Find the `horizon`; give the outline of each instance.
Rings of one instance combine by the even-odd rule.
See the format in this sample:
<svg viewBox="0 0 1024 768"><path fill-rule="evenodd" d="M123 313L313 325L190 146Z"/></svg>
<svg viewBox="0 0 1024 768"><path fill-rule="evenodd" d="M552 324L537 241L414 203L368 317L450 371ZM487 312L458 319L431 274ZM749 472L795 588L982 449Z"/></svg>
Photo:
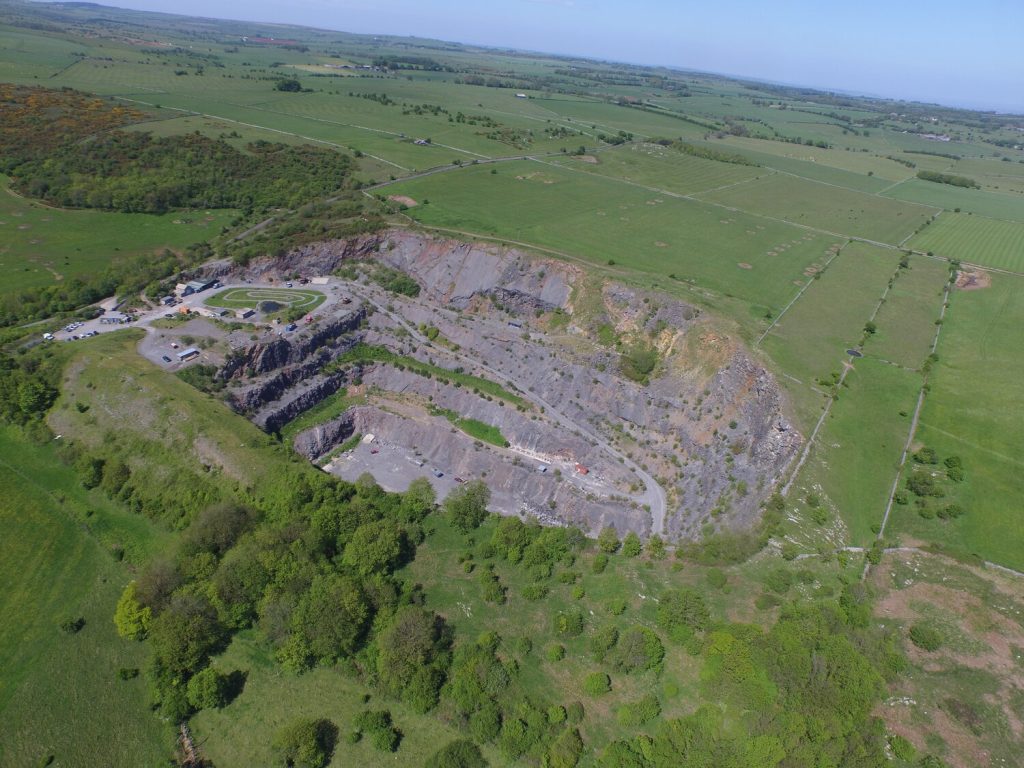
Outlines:
<svg viewBox="0 0 1024 768"><path fill-rule="evenodd" d="M607 0L511 0L482 9L463 0L438 0L429 4L396 0L383 9L363 0L294 0L285 8L270 0L252 0L241 15L228 0L118 0L95 3L102 6L249 23L278 24L350 33L427 39L558 56L568 56L704 73L780 85L1004 114L1024 115L1024 94L1018 86L1024 70L1024 51L1014 40L1024 25L1024 7L1009 0L980 0L970 18L953 19L957 6L950 0L904 3L895 9L881 0L866 0L856 9L815 7L809 0L795 0L782 9L763 9L756 0L733 0L728 12L701 7L681 8L667 0L647 0L629 8L627 19ZM907 28L916 31L912 40L903 33ZM1005 23L992 24L996 16L1005 16Z"/></svg>

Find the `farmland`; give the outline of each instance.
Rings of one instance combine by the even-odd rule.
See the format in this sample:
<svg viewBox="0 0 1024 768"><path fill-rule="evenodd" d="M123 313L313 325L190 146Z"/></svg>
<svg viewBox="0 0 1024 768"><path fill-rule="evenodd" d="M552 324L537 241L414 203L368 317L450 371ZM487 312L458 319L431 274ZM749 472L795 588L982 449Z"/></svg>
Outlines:
<svg viewBox="0 0 1024 768"><path fill-rule="evenodd" d="M1024 271L1024 223L997 220L960 213L945 213L910 242L917 250L932 251L940 256L982 266L1019 272Z"/></svg>
<svg viewBox="0 0 1024 768"><path fill-rule="evenodd" d="M405 38L146 14L80 4L0 3L0 83L10 83L0 109L28 105L21 133L2 125L9 176L0 176L0 265L7 273L0 359L0 611L0 765L148 766L182 763L173 739L187 722L203 759L222 767L283 764L297 719L317 720L326 766L440 765L653 768L657 765L856 765L868 768L958 768L1015 765L1024 719L1024 581L1024 557L1020 332L1024 325L1024 117L848 95L684 71ZM258 323L165 319L158 298L199 277L234 286L206 297L208 307L262 310ZM116 292L137 322L66 342L41 337ZM921 180L918 171L969 176L977 190ZM429 758L452 742L467 750L464 763ZM202 347L198 364L175 360L172 349ZM271 323L278 313L298 326L281 334Z"/></svg>
<svg viewBox="0 0 1024 768"><path fill-rule="evenodd" d="M1020 569L1024 566L1019 543L1019 500L1024 491L1020 469L1020 436L1024 431L1019 410L1013 404L1022 374L1022 365L1016 344L1024 314L1019 277L993 275L990 289L954 291L939 350L941 364L936 367L921 418L917 442L935 449L942 458L957 454L963 458L965 481L948 486L946 503L957 502L969 511L956 520L922 519L912 505L897 508L895 528L915 537Z"/></svg>

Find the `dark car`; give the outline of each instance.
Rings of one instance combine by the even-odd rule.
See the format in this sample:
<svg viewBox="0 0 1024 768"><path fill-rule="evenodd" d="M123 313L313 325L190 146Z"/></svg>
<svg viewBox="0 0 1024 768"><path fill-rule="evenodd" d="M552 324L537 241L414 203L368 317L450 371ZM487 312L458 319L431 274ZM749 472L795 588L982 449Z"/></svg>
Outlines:
<svg viewBox="0 0 1024 768"><path fill-rule="evenodd" d="M172 361L170 357L166 355L163 355L161 359L165 362L167 363L171 363Z"/></svg>

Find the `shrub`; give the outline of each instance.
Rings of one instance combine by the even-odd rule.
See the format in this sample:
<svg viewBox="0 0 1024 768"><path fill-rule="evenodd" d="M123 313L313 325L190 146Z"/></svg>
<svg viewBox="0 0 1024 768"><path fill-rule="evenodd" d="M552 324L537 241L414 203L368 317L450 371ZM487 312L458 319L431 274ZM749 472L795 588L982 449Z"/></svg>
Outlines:
<svg viewBox="0 0 1024 768"><path fill-rule="evenodd" d="M664 657L664 647L658 635L646 627L634 626L621 635L615 654L614 663L617 668L628 673L653 669L660 666Z"/></svg>
<svg viewBox="0 0 1024 768"><path fill-rule="evenodd" d="M210 666L196 673L187 683L187 698L190 705L196 709L214 709L222 707L227 703L229 696L230 676L221 673Z"/></svg>
<svg viewBox="0 0 1024 768"><path fill-rule="evenodd" d="M628 607L627 601L623 598L612 598L607 605L608 610L612 615L617 616L622 615Z"/></svg>
<svg viewBox="0 0 1024 768"><path fill-rule="evenodd" d="M707 574L707 581L709 585L717 589L720 589L725 586L728 580L726 574L722 571L718 569L710 569Z"/></svg>
<svg viewBox="0 0 1024 768"><path fill-rule="evenodd" d="M599 574L604 572L608 564L609 560L608 555L604 552L600 552L595 557L592 565L592 569L595 574Z"/></svg>
<svg viewBox="0 0 1024 768"><path fill-rule="evenodd" d="M658 716L661 712L660 704L654 694L648 694L637 702L620 707L616 714L619 724L625 727L637 727L643 725Z"/></svg>
<svg viewBox="0 0 1024 768"><path fill-rule="evenodd" d="M938 458L936 451L932 448L925 446L918 450L913 456L914 461L918 463L932 465L937 464Z"/></svg>
<svg viewBox="0 0 1024 768"><path fill-rule="evenodd" d="M499 734L501 727L501 712L493 702L488 701L469 717L470 732L478 741L486 743L494 740Z"/></svg>
<svg viewBox="0 0 1024 768"><path fill-rule="evenodd" d="M118 673L118 677L122 680L128 680L133 679L138 677L139 673L139 668L121 668Z"/></svg>
<svg viewBox="0 0 1024 768"><path fill-rule="evenodd" d="M556 662L561 660L565 657L566 653L564 646L560 644L554 644L549 646L545 654L548 661L552 662Z"/></svg>
<svg viewBox="0 0 1024 768"><path fill-rule="evenodd" d="M609 624L601 628L590 637L588 644L590 650L596 661L603 661L608 651L614 647L618 641L619 637L619 632L615 626Z"/></svg>
<svg viewBox="0 0 1024 768"><path fill-rule="evenodd" d="M928 625L922 624L916 624L911 627L909 634L910 638L914 645L926 651L933 652L939 649L942 645L942 638L938 631Z"/></svg>
<svg viewBox="0 0 1024 768"><path fill-rule="evenodd" d="M551 724L559 724L563 722L567 719L567 712L564 706L558 705L553 705L547 709L546 713L548 722Z"/></svg>
<svg viewBox="0 0 1024 768"><path fill-rule="evenodd" d="M600 672L595 672L588 675L584 681L584 690L588 695L593 697L603 695L611 690L611 682L610 678L606 673Z"/></svg>
<svg viewBox="0 0 1024 768"><path fill-rule="evenodd" d="M702 596L694 590L687 588L681 588L664 593L658 606L657 615L657 625L666 632L673 642L684 643L695 632L703 631L707 626L710 619L710 613Z"/></svg>
<svg viewBox="0 0 1024 768"><path fill-rule="evenodd" d="M562 636L572 637L577 636L582 633L584 622L583 612L578 609L571 609L557 614L555 618L555 633Z"/></svg>
<svg viewBox="0 0 1024 768"><path fill-rule="evenodd" d="M625 537L622 544L622 553L628 557L635 557L640 555L642 551L642 544L636 533L630 531Z"/></svg>
<svg viewBox="0 0 1024 768"><path fill-rule="evenodd" d="M521 592L522 596L527 600L534 601L540 600L547 596L549 590L547 586L534 583L536 584L530 584L523 588Z"/></svg>
<svg viewBox="0 0 1024 768"><path fill-rule="evenodd" d="M390 712L386 710L378 711L367 710L356 716L354 723L356 728L370 737L375 747L380 751L393 752L397 749L401 739L401 734L393 725Z"/></svg>
<svg viewBox="0 0 1024 768"><path fill-rule="evenodd" d="M61 631L67 634L76 634L84 627L86 622L83 617L73 617L61 621L60 626Z"/></svg>
<svg viewBox="0 0 1024 768"><path fill-rule="evenodd" d="M301 768L323 768L330 760L337 738L337 729L328 719L299 719L279 730L273 741L273 747L284 764Z"/></svg>
<svg viewBox="0 0 1024 768"><path fill-rule="evenodd" d="M610 554L617 552L620 548L620 544L616 530L613 526L606 526L601 531L598 537L598 544L602 552Z"/></svg>
<svg viewBox="0 0 1024 768"><path fill-rule="evenodd" d="M477 745L468 739L462 739L451 742L427 758L423 768L487 768L488 764Z"/></svg>
<svg viewBox="0 0 1024 768"><path fill-rule="evenodd" d="M916 756L916 750L912 743L901 735L894 735L889 738L889 744L894 755L899 759L908 762L912 762Z"/></svg>

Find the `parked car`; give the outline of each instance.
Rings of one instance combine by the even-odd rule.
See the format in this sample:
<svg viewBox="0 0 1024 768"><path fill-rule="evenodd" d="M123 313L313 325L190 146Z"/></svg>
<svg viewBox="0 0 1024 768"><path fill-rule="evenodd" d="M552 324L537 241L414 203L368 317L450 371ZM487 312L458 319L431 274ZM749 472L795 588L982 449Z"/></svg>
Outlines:
<svg viewBox="0 0 1024 768"><path fill-rule="evenodd" d="M166 363L171 363L172 361L170 357L166 355L164 355L160 358Z"/></svg>

